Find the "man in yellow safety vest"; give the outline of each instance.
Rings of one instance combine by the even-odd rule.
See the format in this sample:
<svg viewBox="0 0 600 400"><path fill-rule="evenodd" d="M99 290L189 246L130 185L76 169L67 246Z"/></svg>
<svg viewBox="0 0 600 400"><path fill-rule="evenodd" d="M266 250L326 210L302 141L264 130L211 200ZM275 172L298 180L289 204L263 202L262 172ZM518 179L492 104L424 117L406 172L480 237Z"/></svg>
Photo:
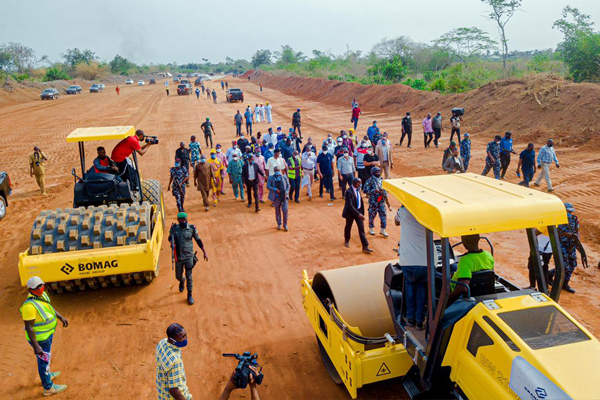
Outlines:
<svg viewBox="0 0 600 400"><path fill-rule="evenodd" d="M288 175L290 186L289 196L290 202L294 198L295 203L300 203L299 199L301 179L302 179L301 163L301 159L297 150L294 150L292 157L289 158L287 163L288 165Z"/></svg>
<svg viewBox="0 0 600 400"><path fill-rule="evenodd" d="M61 321L64 327L68 327L68 320L51 306L48 294L44 293L45 285L41 278L34 276L27 281L29 294L27 298L20 309L25 326L26 335L29 342L33 349L37 359L38 371L44 389L43 394L47 396L63 392L67 389L67 385L60 385L52 383L54 379L60 376L61 372L50 372L51 347L54 333L57 325L57 319Z"/></svg>

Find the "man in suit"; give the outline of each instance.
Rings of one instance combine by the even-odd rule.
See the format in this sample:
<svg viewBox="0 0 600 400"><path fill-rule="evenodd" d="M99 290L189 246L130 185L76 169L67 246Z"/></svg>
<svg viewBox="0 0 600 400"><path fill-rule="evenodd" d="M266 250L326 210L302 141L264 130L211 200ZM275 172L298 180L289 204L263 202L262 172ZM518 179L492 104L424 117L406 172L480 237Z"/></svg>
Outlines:
<svg viewBox="0 0 600 400"><path fill-rule="evenodd" d="M251 208L252 204L252 199L254 196L255 206L255 212L259 212L258 185L259 181L258 179L259 175L264 176L264 172L259 168L258 164L254 162L254 154L250 154L248 158L248 162L243 165L242 171L242 175L244 183L247 189L248 204L248 208Z"/></svg>
<svg viewBox="0 0 600 400"><path fill-rule="evenodd" d="M375 151L380 163L380 167L383 173L385 179L389 179L390 169L393 169L393 161L391 145L386 133L385 133L378 145L376 146Z"/></svg>
<svg viewBox="0 0 600 400"><path fill-rule="evenodd" d="M364 225L364 202L361 195L361 186L362 182L360 178L354 178L352 185L345 193L345 203L342 215L342 217L346 219L346 223L344 233L346 247L350 247L349 243L351 235L352 224L355 222L358 228L359 235L362 245L362 252L369 254L373 252L373 250L369 248L369 244L365 234Z"/></svg>
<svg viewBox="0 0 600 400"><path fill-rule="evenodd" d="M279 166L274 166L274 173L269 176L267 183L267 187L269 190L269 194L268 198L272 201L275 209L277 228L280 231L282 224L282 213L283 215L283 227L286 232L288 231L288 201L290 186L288 178L281 174Z"/></svg>

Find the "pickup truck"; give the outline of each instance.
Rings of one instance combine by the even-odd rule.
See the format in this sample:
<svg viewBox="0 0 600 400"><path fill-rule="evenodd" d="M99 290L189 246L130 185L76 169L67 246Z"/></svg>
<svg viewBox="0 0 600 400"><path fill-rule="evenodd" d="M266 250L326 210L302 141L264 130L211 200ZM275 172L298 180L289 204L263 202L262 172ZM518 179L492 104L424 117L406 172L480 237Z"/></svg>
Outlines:
<svg viewBox="0 0 600 400"><path fill-rule="evenodd" d="M7 198L11 193L12 188L11 187L11 182L9 177L6 172L0 172L0 221L5 217L8 204Z"/></svg>
<svg viewBox="0 0 600 400"><path fill-rule="evenodd" d="M192 89L190 85L188 84L179 84L177 88L177 94L180 95L188 95L192 93Z"/></svg>
<svg viewBox="0 0 600 400"><path fill-rule="evenodd" d="M241 89L234 88L227 90L227 94L226 98L227 102L239 101L243 102L244 100L244 95Z"/></svg>

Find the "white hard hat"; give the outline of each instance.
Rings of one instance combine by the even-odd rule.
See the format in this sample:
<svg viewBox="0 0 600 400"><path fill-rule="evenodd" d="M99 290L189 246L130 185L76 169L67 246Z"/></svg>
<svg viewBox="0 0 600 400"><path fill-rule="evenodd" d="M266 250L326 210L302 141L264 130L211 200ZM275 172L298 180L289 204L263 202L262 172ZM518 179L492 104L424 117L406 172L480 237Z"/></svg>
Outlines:
<svg viewBox="0 0 600 400"><path fill-rule="evenodd" d="M27 285L28 289L35 289L39 286L43 284L44 284L43 280L37 276L32 276L34 277L29 278L27 282Z"/></svg>

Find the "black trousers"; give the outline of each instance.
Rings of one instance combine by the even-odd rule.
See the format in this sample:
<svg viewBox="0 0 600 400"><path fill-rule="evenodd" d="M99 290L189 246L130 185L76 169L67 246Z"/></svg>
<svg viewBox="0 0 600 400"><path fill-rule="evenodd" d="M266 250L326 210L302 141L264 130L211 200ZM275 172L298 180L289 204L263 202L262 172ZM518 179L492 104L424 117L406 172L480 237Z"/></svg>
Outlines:
<svg viewBox="0 0 600 400"><path fill-rule="evenodd" d="M341 185L342 197L345 195L346 188L351 186L354 176L353 174L345 174L347 175L342 175Z"/></svg>
<svg viewBox="0 0 600 400"><path fill-rule="evenodd" d="M433 139L433 132L425 132L424 135L424 147L428 148Z"/></svg>
<svg viewBox="0 0 600 400"><path fill-rule="evenodd" d="M206 146L208 147L212 149L213 145L212 135L211 133L207 134L205 132L204 137L205 135ZM210 147L209 146L209 140L210 142Z"/></svg>
<svg viewBox="0 0 600 400"><path fill-rule="evenodd" d="M501 178L504 178L506 172L510 164L511 160L511 153L504 151L503 150L500 154L501 170Z"/></svg>
<svg viewBox="0 0 600 400"><path fill-rule="evenodd" d="M248 205L252 205L252 198L254 197L255 204L255 208L257 211L259 207L258 190L258 180L255 180L251 181L247 181L246 184L247 191ZM253 196L252 194L253 191Z"/></svg>
<svg viewBox="0 0 600 400"><path fill-rule="evenodd" d="M438 146L438 142L441 136L441 128L435 128L435 127L433 128L434 132L434 143L436 146L436 147Z"/></svg>
<svg viewBox="0 0 600 400"><path fill-rule="evenodd" d="M363 248L367 248L369 245L368 241L366 237L364 226L364 221L357 217L346 217L346 223L344 233L345 242L349 242L351 237L351 231L353 223L356 223L361 243Z"/></svg>
<svg viewBox="0 0 600 400"><path fill-rule="evenodd" d="M401 136L400 143L399 142L400 146L401 146L404 140L405 136L409 137L408 138L408 144L407 144L410 148L411 144L412 136L412 132L403 132Z"/></svg>
<svg viewBox="0 0 600 400"><path fill-rule="evenodd" d="M296 133L296 130L301 138L302 136L301 129L301 125L299 124L293 124L293 130L294 128L293 132Z"/></svg>
<svg viewBox="0 0 600 400"><path fill-rule="evenodd" d="M455 133L457 134L458 141L456 142L458 146L459 144L460 146L461 138L461 133L460 128L457 128L453 127L451 131L450 141L452 141Z"/></svg>
<svg viewBox="0 0 600 400"><path fill-rule="evenodd" d="M330 198L333 199L334 197L333 183L332 176L331 174L327 175L323 175L323 179L320 180L319 191L320 196L324 195L323 194L323 188L325 187L326 191L329 191L330 195Z"/></svg>

